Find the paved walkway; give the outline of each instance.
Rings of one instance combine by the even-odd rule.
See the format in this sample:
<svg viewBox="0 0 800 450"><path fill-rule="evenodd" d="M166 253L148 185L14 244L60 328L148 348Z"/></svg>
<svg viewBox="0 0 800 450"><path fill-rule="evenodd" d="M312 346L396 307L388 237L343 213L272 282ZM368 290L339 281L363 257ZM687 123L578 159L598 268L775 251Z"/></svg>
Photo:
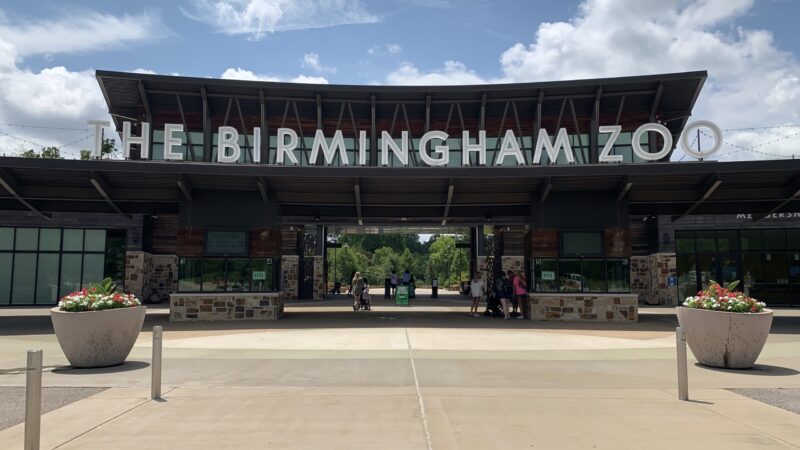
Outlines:
<svg viewBox="0 0 800 450"><path fill-rule="evenodd" d="M353 312L344 300L288 305L286 318L270 323L172 324L158 307L149 312L145 329L164 324L164 401L149 401L150 332L143 332L127 363L114 369L70 370L43 313L27 312L10 318L10 313L0 309L0 385L23 386L25 349L37 347L45 350L44 386L94 386L111 388L43 415L42 448L349 448L425 449L544 448L800 448L800 415L730 392L729 388L800 388L800 315L794 310L781 310L758 366L752 371L709 370L690 362L691 403L676 399L674 328L676 324L671 308L643 308L640 324L612 325L563 324L467 317L467 303L456 296L433 301L420 298L410 308L394 307L377 298L373 311ZM0 448L21 448L22 424L0 431Z"/></svg>

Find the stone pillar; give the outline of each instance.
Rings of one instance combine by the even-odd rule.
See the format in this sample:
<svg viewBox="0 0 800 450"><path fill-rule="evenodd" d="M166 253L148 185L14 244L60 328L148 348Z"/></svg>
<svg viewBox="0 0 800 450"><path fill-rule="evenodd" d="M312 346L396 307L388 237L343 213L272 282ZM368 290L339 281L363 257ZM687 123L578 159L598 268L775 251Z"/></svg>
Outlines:
<svg viewBox="0 0 800 450"><path fill-rule="evenodd" d="M299 255L283 255L281 258L281 284L280 289L283 291L284 299L293 300L297 300L299 293Z"/></svg>
<svg viewBox="0 0 800 450"><path fill-rule="evenodd" d="M323 300L326 292L326 286L324 274L324 256L314 256L314 279L313 300Z"/></svg>
<svg viewBox="0 0 800 450"><path fill-rule="evenodd" d="M154 255L141 251L127 251L126 256L124 291L135 295L143 301L148 301L153 294L159 295L162 300L167 300L169 295L177 291L178 265L178 258L174 255Z"/></svg>
<svg viewBox="0 0 800 450"><path fill-rule="evenodd" d="M655 305L677 305L679 300L677 296L677 286L667 286L667 277L677 275L676 266L676 255L672 253L657 253L652 255L631 257L631 292L639 295L639 299L645 303Z"/></svg>
<svg viewBox="0 0 800 450"><path fill-rule="evenodd" d="M144 299L143 295L146 282L145 278L146 256L150 254L142 251L126 251L125 266L124 285L123 290L128 293L132 294L141 299Z"/></svg>

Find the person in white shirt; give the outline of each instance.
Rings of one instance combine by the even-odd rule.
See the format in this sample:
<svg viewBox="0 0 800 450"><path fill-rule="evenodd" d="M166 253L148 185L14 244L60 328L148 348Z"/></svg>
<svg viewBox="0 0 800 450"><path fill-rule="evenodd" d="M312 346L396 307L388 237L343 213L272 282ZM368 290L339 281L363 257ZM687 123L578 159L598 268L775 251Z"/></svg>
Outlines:
<svg viewBox="0 0 800 450"><path fill-rule="evenodd" d="M474 317L481 317L478 313L479 304L481 299L485 292L485 284L481 277L480 273L476 272L473 277L470 284L470 294L472 298L472 304L470 310L470 315Z"/></svg>
<svg viewBox="0 0 800 450"><path fill-rule="evenodd" d="M395 270L392 270L390 277L391 290L391 294L393 297L396 293L396 289L398 284L398 278Z"/></svg>

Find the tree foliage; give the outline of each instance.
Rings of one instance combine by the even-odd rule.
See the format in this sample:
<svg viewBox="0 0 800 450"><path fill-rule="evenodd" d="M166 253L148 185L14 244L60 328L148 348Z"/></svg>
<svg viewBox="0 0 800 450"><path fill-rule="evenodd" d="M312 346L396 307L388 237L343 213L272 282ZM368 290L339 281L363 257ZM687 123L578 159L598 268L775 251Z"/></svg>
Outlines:
<svg viewBox="0 0 800 450"><path fill-rule="evenodd" d="M115 152L116 150L116 143L114 139L104 138L102 143L101 150L101 159ZM80 150L80 160L88 160L92 159L92 155L90 150Z"/></svg>
<svg viewBox="0 0 800 450"><path fill-rule="evenodd" d="M60 154L60 149L57 147L51 146L49 147L44 147L38 152L32 149L27 150L21 153L20 156L26 158L54 159L64 159Z"/></svg>

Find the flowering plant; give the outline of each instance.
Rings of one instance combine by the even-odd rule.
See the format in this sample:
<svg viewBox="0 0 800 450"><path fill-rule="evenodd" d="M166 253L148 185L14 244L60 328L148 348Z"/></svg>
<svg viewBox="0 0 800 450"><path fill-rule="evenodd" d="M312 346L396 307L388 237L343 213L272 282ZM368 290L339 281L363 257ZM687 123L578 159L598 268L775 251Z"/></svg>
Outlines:
<svg viewBox="0 0 800 450"><path fill-rule="evenodd" d="M709 287L703 291L699 291L696 296L687 297L682 306L700 309L741 313L753 313L762 312L766 304L750 297L746 296L740 291L732 290L738 285L738 281L732 282L726 288L716 282L710 281Z"/></svg>
<svg viewBox="0 0 800 450"><path fill-rule="evenodd" d="M65 296L59 301L58 305L59 311L76 312L95 311L140 306L141 302L133 295L116 292L116 287L111 280L107 278L100 283L91 285L87 288L73 292Z"/></svg>

